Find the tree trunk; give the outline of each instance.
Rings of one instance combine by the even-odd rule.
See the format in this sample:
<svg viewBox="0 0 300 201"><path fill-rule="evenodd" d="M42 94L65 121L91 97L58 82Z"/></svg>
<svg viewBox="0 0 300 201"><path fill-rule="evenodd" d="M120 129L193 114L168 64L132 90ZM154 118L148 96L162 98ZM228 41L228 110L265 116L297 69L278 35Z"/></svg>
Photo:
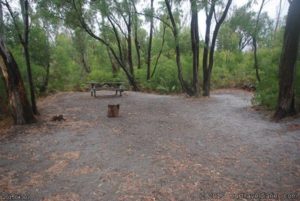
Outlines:
<svg viewBox="0 0 300 201"><path fill-rule="evenodd" d="M111 44L103 38L100 37L95 34L86 23L82 15L82 11L78 9L82 9L82 7L78 8L76 5L76 4L75 0L73 0L72 3L74 8L78 15L79 20L82 27L89 35L100 42L108 48L114 58L126 75L130 85L131 85L133 90L135 91L139 91L139 89L136 81L134 75L133 69L133 65L131 65L132 68L128 70L128 66L125 63L125 58L123 58L120 50L121 46L120 41L118 41L119 54L119 58ZM132 23L128 23L127 25L128 29L129 28L128 32L129 36L131 35L131 28L130 28L131 24ZM127 39L127 43L129 43L131 48L131 37L129 37L128 38L130 38L130 43L128 39ZM129 55L127 55L127 58L132 57ZM129 24L130 24L130 26L128 26ZM116 31L115 28L114 31Z"/></svg>
<svg viewBox="0 0 300 201"><path fill-rule="evenodd" d="M86 54L85 54L84 50L78 50L80 51L81 61L83 68L86 73L90 73L91 71L90 66L89 66L86 58Z"/></svg>
<svg viewBox="0 0 300 201"><path fill-rule="evenodd" d="M157 68L158 62L162 53L164 47L165 39L166 27L167 26L163 25L163 30L162 41L160 50L158 55L156 59L155 65L154 66L153 71L151 75L151 79L153 77L155 73Z"/></svg>
<svg viewBox="0 0 300 201"><path fill-rule="evenodd" d="M206 65L207 66L204 72L205 72L203 76L204 76L203 83L204 96L208 96L210 95L211 77L212 70L214 62L215 44L216 46L217 37L220 29L226 17L232 2L232 0L228 0L225 8L220 19L216 22L215 28L213 34L212 40L209 52L209 55L207 49L206 57L210 57L208 59L208 64L207 62L207 58L205 59ZM214 12L214 8L211 8L208 17L207 26L209 25L210 28L211 22L212 15L211 12ZM214 6L214 5L215 4L211 5ZM205 33L208 34L210 33Z"/></svg>
<svg viewBox="0 0 300 201"><path fill-rule="evenodd" d="M253 40L254 57L254 69L255 67L257 81L260 82L261 80L259 74L258 58L257 57L257 42L255 37L254 36L252 40Z"/></svg>
<svg viewBox="0 0 300 201"><path fill-rule="evenodd" d="M137 11L134 1L132 1L133 6L135 14L134 15L134 39L137 56L138 68L139 70L141 67L141 61L140 48L140 44L138 38L138 20Z"/></svg>
<svg viewBox="0 0 300 201"><path fill-rule="evenodd" d="M139 44L137 33L138 35L137 27L136 25L135 30L135 37L134 41L135 39L135 44L137 55L138 67L137 65L138 69L141 69L141 62L140 47L140 42Z"/></svg>
<svg viewBox="0 0 300 201"><path fill-rule="evenodd" d="M122 46L120 37L118 31L111 18L109 17L111 16L107 16L108 19L113 28L113 30L116 40L118 48L120 61L124 64L124 59Z"/></svg>
<svg viewBox="0 0 300 201"><path fill-rule="evenodd" d="M153 31L153 24L154 20L152 16L151 15L150 26L150 30L149 41L147 55L147 80L151 79L150 78L151 66L151 55L152 47ZM151 0L151 13L153 16L153 1L155 0Z"/></svg>
<svg viewBox="0 0 300 201"><path fill-rule="evenodd" d="M191 23L191 41L192 45L193 61L193 86L194 94L196 97L199 96L200 89L199 86L199 80L198 76L199 66L199 39L198 20L198 12L196 0L190 0L192 14Z"/></svg>
<svg viewBox="0 0 300 201"><path fill-rule="evenodd" d="M3 15L3 11L1 1L0 4L0 34L2 39L5 40L4 37L4 24Z"/></svg>
<svg viewBox="0 0 300 201"><path fill-rule="evenodd" d="M276 111L274 117L275 120L279 120L287 116L292 115L296 113L295 106L295 100L294 85L296 62L297 60L300 36L300 0L293 0L290 5L287 18L282 51L279 67L279 93L277 106Z"/></svg>
<svg viewBox="0 0 300 201"><path fill-rule="evenodd" d="M34 114L38 114L38 110L37 110L35 94L34 85L32 77L31 65L30 61L29 46L29 14L28 12L29 8L29 4L28 0L20 0L21 7L24 24L24 34L22 43L24 51L24 55L26 63L27 69L28 78L30 91L31 103L32 110Z"/></svg>
<svg viewBox="0 0 300 201"><path fill-rule="evenodd" d="M172 26L172 32L174 37L175 43L176 61L178 74L178 78L182 88L183 92L187 93L188 95L193 96L194 94L193 90L189 88L188 84L184 81L182 73L181 54L179 42L178 31L176 23L174 17L172 13L170 1L169 0L165 0L165 1L167 8L168 14L170 18Z"/></svg>
<svg viewBox="0 0 300 201"><path fill-rule="evenodd" d="M209 76L210 76L208 64L209 49L210 41L210 37L211 21L213 16L215 5L215 1L212 1L212 2L210 9L208 14L207 12L206 24L205 43L203 53L203 59L202 63L203 67L203 96L209 96L210 94L210 85L209 87L210 80Z"/></svg>
<svg viewBox="0 0 300 201"><path fill-rule="evenodd" d="M127 40L128 52L127 51L129 70L130 68L130 73L131 73L133 77L134 73L133 65L132 54L132 29L131 31L132 26L131 19L131 15L129 15L128 20L127 28L128 34Z"/></svg>
<svg viewBox="0 0 300 201"><path fill-rule="evenodd" d="M118 69L115 63L112 55L109 49L107 47L107 51L110 62L111 62L112 70L113 77L116 77L117 75Z"/></svg>
<svg viewBox="0 0 300 201"><path fill-rule="evenodd" d="M139 90L134 76L134 70L132 56L132 29L131 31L132 25L132 21L130 11L129 13L127 25L128 37L127 36L128 53L128 63L130 72L129 81L131 84L133 88L133 91L137 91Z"/></svg>
<svg viewBox="0 0 300 201"><path fill-rule="evenodd" d="M274 31L274 36L275 36L278 29L279 24L281 15L282 5L282 0L280 0L279 5L278 12L277 13L275 26Z"/></svg>
<svg viewBox="0 0 300 201"><path fill-rule="evenodd" d="M265 0L262 0L258 14L256 19L255 30L253 35L252 36L253 48L254 52L253 50L254 56L254 69L255 67L257 81L260 82L261 80L260 81L259 70L259 64L257 54L257 44L258 26L260 17L263 7L265 3Z"/></svg>
<svg viewBox="0 0 300 201"><path fill-rule="evenodd" d="M221 17L216 23L216 25L213 34L212 41L210 49L209 56L208 72L208 78L206 81L208 82L206 88L208 96L210 95L211 77L212 70L214 63L214 59L215 47L219 31L226 17L232 2L232 0L228 0L228 1Z"/></svg>
<svg viewBox="0 0 300 201"><path fill-rule="evenodd" d="M0 39L0 64L1 72L5 81L5 84L7 91L8 98L9 102L10 112L14 120L15 124L23 124L32 123L36 121L35 116L34 118L33 112L26 95L26 91L17 64L14 59L12 55L9 51L5 46L1 38Z"/></svg>

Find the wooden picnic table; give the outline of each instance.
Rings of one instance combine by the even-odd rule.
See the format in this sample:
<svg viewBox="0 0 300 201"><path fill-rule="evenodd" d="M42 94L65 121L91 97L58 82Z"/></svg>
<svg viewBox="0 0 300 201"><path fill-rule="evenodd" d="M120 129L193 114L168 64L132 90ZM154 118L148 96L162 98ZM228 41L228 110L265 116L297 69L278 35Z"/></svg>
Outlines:
<svg viewBox="0 0 300 201"><path fill-rule="evenodd" d="M91 97L92 96L96 97L96 91L103 90L112 90L116 92L115 95L117 95L119 91L119 95L122 96L122 92L126 91L125 90L124 82L97 82L91 81L93 82L89 82L90 86Z"/></svg>

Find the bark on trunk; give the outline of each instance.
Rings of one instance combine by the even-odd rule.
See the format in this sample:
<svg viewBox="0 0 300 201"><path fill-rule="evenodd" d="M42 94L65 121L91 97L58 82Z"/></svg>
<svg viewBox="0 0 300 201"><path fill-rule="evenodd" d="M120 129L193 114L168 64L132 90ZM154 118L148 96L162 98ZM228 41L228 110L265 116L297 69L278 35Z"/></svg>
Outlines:
<svg viewBox="0 0 300 201"><path fill-rule="evenodd" d="M3 11L1 1L0 4L0 33L3 40L5 40L4 37L4 24L3 15Z"/></svg>
<svg viewBox="0 0 300 201"><path fill-rule="evenodd" d="M131 19L131 15L129 15L128 20L127 27L128 35L127 39L128 53L127 51L128 59L128 63L130 71L131 74L134 75L133 61L132 58L132 29L131 31L132 26Z"/></svg>
<svg viewBox="0 0 300 201"><path fill-rule="evenodd" d="M113 22L113 20L109 17L111 16L107 16L108 19L113 28L113 30L116 40L118 46L119 56L121 62L124 63L123 48L122 50L121 40L117 29Z"/></svg>
<svg viewBox="0 0 300 201"><path fill-rule="evenodd" d="M86 23L82 15L82 11L79 9L83 9L77 7L75 0L73 0L72 3L74 8L78 15L78 18L83 29L92 37L100 42L108 48L114 58L126 75L130 85L131 85L133 90L135 91L139 91L139 88L135 79L134 75L133 71L132 74L130 71L131 71L125 63L125 59L120 55L122 51L120 51L121 45L118 40L119 52L119 58L111 44L103 38L100 37L95 34ZM132 72L133 70L133 68L132 67Z"/></svg>
<svg viewBox="0 0 300 201"><path fill-rule="evenodd" d="M258 14L256 19L255 30L253 35L252 36L253 47L254 59L254 69L255 67L257 81L260 82L261 80L260 81L259 70L259 63L257 55L258 50L257 47L257 43L258 27L259 21L262 10L265 3L265 0L262 0Z"/></svg>
<svg viewBox="0 0 300 201"><path fill-rule="evenodd" d="M138 65L137 66L139 70L141 67L141 61L140 48L140 44L138 38L138 18L137 13L138 13L134 2L132 1L133 6L135 14L134 15L134 39L135 45L137 56L137 61Z"/></svg>
<svg viewBox="0 0 300 201"><path fill-rule="evenodd" d="M7 93L9 102L10 112L14 120L15 124L23 124L32 123L36 121L35 116L34 118L33 112L26 95L26 91L17 64L14 59L12 55L9 51L5 46L1 38L0 39L0 64L1 72L5 81L5 85L7 89Z"/></svg>
<svg viewBox="0 0 300 201"><path fill-rule="evenodd" d="M284 36L284 40L281 57L279 67L279 93L277 106L276 111L274 117L275 120L279 120L287 116L292 115L296 113L295 106L295 101L294 84L296 63L298 54L299 47L300 29L300 1L295 0L291 2L291 3L289 8Z"/></svg>
<svg viewBox="0 0 300 201"><path fill-rule="evenodd" d="M203 88L204 92L203 94L204 96L208 96L210 95L211 77L212 70L214 62L215 44L216 46L217 37L220 29L226 17L232 2L232 0L228 0L228 1L221 17L216 23L215 29L214 30L211 44L208 56L208 49L205 56L210 58L208 58L208 64L207 62L207 58L205 59L206 65L206 69L204 70L205 74L202 76L204 77L203 82ZM212 8L208 16L208 23L212 23L211 22L212 15L211 12L214 12L214 7L212 11ZM210 26L212 24L209 24L209 28ZM208 34L210 33L205 33Z"/></svg>
<svg viewBox="0 0 300 201"><path fill-rule="evenodd" d="M35 93L33 80L32 75L30 59L29 48L29 12L28 14L29 8L29 4L28 0L20 0L21 7L23 19L24 27L24 32L23 41L21 41L24 51L24 55L26 63L28 78L30 91L31 103L32 110L34 114L38 114L38 110L37 110Z"/></svg>
<svg viewBox="0 0 300 201"><path fill-rule="evenodd" d="M252 40L253 40L254 56L254 66L256 73L256 78L259 83L261 80L259 74L258 58L257 57L257 42L255 37L254 36Z"/></svg>
<svg viewBox="0 0 300 201"><path fill-rule="evenodd" d="M153 77L155 73L157 68L158 62L162 53L164 47L165 39L166 27L167 26L163 25L163 30L162 41L160 50L158 55L156 59L155 65L154 66L153 71L151 75L151 79Z"/></svg>
<svg viewBox="0 0 300 201"><path fill-rule="evenodd" d="M205 39L205 43L203 53L203 59L202 63L203 67L203 96L209 96L210 90L209 92L210 87L209 85L210 81L209 77L208 60L209 51L210 37L211 21L213 16L215 4L215 0L214 2L213 0L209 11L207 15L206 22L206 28Z"/></svg>
<svg viewBox="0 0 300 201"><path fill-rule="evenodd" d="M81 49L83 50L78 50L80 51L81 63L85 72L88 73L92 72L91 71L90 66L89 66L87 61L86 58L85 50Z"/></svg>
<svg viewBox="0 0 300 201"><path fill-rule="evenodd" d="M168 13L171 21L172 27L172 31L174 38L175 42L176 60L178 74L178 78L182 88L183 92L187 93L188 95L192 96L194 95L193 90L189 88L188 84L184 81L182 73L181 54L179 42L178 31L176 23L174 17L172 13L170 2L169 0L165 0L165 1L167 8Z"/></svg>
<svg viewBox="0 0 300 201"><path fill-rule="evenodd" d="M151 17L150 24L150 30L149 41L147 55L147 80L151 79L150 78L151 66L151 56L152 46L153 30L153 21L154 23L153 17ZM153 1L155 0L151 0L151 12L153 16Z"/></svg>
<svg viewBox="0 0 300 201"><path fill-rule="evenodd" d="M109 49L107 47L107 51L109 59L111 63L113 77L116 77L118 72L118 69L115 63L112 55Z"/></svg>
<svg viewBox="0 0 300 201"><path fill-rule="evenodd" d="M192 14L191 23L191 41L192 45L193 61L193 86L194 94L196 97L199 96L200 91L199 84L198 72L199 70L199 39L198 20L198 12L196 0L190 0Z"/></svg>

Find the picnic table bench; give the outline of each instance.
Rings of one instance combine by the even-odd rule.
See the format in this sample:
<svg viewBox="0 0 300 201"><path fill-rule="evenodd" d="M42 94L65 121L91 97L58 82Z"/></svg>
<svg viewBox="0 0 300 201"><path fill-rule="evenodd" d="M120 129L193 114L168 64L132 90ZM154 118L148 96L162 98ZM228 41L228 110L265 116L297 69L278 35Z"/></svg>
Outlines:
<svg viewBox="0 0 300 201"><path fill-rule="evenodd" d="M112 90L116 92L115 95L117 95L119 91L119 95L122 96L122 92L126 91L125 90L124 82L100 82L102 83L96 82L89 82L90 86L91 97L92 96L96 97L96 91L103 90Z"/></svg>

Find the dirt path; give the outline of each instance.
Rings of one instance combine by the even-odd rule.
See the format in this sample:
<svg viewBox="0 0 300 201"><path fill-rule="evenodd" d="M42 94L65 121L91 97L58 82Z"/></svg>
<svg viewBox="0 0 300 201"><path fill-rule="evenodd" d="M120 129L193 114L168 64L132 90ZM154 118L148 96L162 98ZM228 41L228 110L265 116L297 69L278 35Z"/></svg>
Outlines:
<svg viewBox="0 0 300 201"><path fill-rule="evenodd" d="M111 92L100 92L98 98L91 98L88 93L61 93L39 102L39 106L42 116L38 124L26 126L14 126L0 141L0 199L19 195L28 200L61 201L98 201L152 201L247 200L253 195L274 200L272 196L279 196L281 200L300 200L300 119L281 124L273 123L250 107L251 93L239 91L213 93L211 98L194 99L181 96L167 96L128 92L122 97L110 96ZM107 104L121 103L121 117L113 119L106 117ZM63 122L50 122L51 116L63 113L67 120ZM292 196L297 193L293 199L282 199L286 196Z"/></svg>

